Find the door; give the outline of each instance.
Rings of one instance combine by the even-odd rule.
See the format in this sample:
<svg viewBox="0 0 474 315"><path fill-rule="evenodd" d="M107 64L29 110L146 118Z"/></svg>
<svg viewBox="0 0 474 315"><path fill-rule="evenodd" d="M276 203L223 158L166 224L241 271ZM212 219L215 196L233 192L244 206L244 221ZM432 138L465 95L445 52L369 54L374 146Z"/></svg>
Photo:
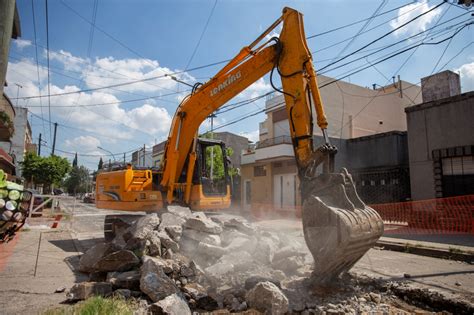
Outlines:
<svg viewBox="0 0 474 315"><path fill-rule="evenodd" d="M251 207L251 180L245 180L244 183L244 199L243 203L244 205L244 209L250 209Z"/></svg>
<svg viewBox="0 0 474 315"><path fill-rule="evenodd" d="M273 199L274 207L277 209L288 208L293 208L296 204L296 174L284 174L274 175L274 180Z"/></svg>

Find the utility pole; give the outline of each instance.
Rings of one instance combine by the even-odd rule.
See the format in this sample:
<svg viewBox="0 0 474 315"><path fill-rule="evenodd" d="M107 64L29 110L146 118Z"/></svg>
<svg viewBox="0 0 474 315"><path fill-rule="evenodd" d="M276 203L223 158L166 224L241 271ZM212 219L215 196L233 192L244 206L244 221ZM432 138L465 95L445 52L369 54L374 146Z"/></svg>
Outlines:
<svg viewBox="0 0 474 315"><path fill-rule="evenodd" d="M123 161L125 165L126 163L126 153L124 152L123 157Z"/></svg>
<svg viewBox="0 0 474 315"><path fill-rule="evenodd" d="M54 124L54 135L53 142L52 151L51 155L54 155L55 151L56 139L57 129L57 125L59 124L55 123Z"/></svg>
<svg viewBox="0 0 474 315"><path fill-rule="evenodd" d="M146 146L144 143L143 150L143 166L145 166L145 156L146 150Z"/></svg>
<svg viewBox="0 0 474 315"><path fill-rule="evenodd" d="M41 156L41 149L42 135L43 134L39 133L38 148L38 156Z"/></svg>

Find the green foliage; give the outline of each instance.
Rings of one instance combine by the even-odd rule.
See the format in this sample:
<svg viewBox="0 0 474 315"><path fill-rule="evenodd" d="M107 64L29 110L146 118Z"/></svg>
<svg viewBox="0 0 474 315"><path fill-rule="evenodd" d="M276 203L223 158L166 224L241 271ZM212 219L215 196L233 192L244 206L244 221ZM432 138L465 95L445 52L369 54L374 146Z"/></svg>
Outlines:
<svg viewBox="0 0 474 315"><path fill-rule="evenodd" d="M213 179L224 179L224 169L222 155L222 149L218 146L214 146L213 161ZM207 147L205 152L206 156L206 168L210 177L211 151L211 147ZM239 173L238 169L228 164L228 174L232 177L237 176ZM226 154L229 158L234 154L234 150L230 147L226 147ZM211 131L206 133L199 136L208 139L213 139Z"/></svg>
<svg viewBox="0 0 474 315"><path fill-rule="evenodd" d="M89 170L83 166L78 167L74 165L69 175L64 182L64 185L68 193L72 194L79 193L83 193L88 192L90 183Z"/></svg>
<svg viewBox="0 0 474 315"><path fill-rule="evenodd" d="M13 133L14 129L14 125L12 121L8 115L4 111L0 111L0 123L8 129L10 130L10 133Z"/></svg>
<svg viewBox="0 0 474 315"><path fill-rule="evenodd" d="M70 165L67 159L58 156L42 157L30 152L26 154L24 161L20 162L23 176L27 181L29 181L46 186L53 184L59 185L70 169Z"/></svg>
<svg viewBox="0 0 474 315"><path fill-rule="evenodd" d="M84 301L72 306L57 308L49 310L43 313L43 315L98 315L96 314L105 315L132 315L137 306L135 301L127 301L121 298L113 298L93 297Z"/></svg>
<svg viewBox="0 0 474 315"><path fill-rule="evenodd" d="M98 164L98 170L99 170L103 168L103 161L101 156Z"/></svg>

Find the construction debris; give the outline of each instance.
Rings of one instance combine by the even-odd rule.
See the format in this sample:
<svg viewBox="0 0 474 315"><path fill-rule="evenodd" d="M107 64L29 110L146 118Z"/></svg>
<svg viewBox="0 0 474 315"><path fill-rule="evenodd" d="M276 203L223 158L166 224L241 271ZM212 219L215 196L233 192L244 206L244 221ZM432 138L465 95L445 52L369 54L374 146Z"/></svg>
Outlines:
<svg viewBox="0 0 474 315"><path fill-rule="evenodd" d="M69 292L69 298L73 300L85 299L92 294L140 298L145 311L152 314L190 314L194 312L246 312L273 314L298 313L305 314L352 314L378 312L387 313L400 311L389 304L391 296L389 289L374 285L362 286L361 280L348 275L332 286L320 288L312 279L313 261L310 253L302 242L283 231L262 229L242 218L223 214L208 216L203 213L194 214L182 207L169 207L169 212L144 216L133 223L110 243L99 243L84 254L80 260L80 270L90 274L90 278L99 281L76 284Z"/></svg>

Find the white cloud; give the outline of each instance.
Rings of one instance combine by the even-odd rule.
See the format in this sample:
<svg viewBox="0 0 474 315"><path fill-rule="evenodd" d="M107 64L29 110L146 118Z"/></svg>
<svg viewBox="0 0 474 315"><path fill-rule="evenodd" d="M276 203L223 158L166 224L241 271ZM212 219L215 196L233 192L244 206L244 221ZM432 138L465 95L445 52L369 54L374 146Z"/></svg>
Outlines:
<svg viewBox="0 0 474 315"><path fill-rule="evenodd" d="M426 0L422 0L409 5L403 7L398 10L398 18L389 23L393 30L394 29L406 23L410 20L423 13L433 8L434 6L430 6ZM401 36L405 34L412 35L426 30L427 26L434 21L436 17L440 15L441 9L437 9L426 14L396 31L393 33L397 36Z"/></svg>
<svg viewBox="0 0 474 315"><path fill-rule="evenodd" d="M80 136L72 139L68 139L65 141L65 145L66 149L71 150L73 150L73 152L81 152L91 154L96 154L98 149L97 147L101 145L101 144L100 140L92 136Z"/></svg>
<svg viewBox="0 0 474 315"><path fill-rule="evenodd" d="M255 143L255 142L259 141L259 130L254 130L256 131L246 132L240 132L239 135L247 138L251 141Z"/></svg>
<svg viewBox="0 0 474 315"><path fill-rule="evenodd" d="M58 52L50 50L50 55L49 53L50 60L53 60L57 61L63 65L66 70L79 71L84 70L84 66L89 62L87 60L79 57L74 56L69 52L63 50L59 50ZM46 50L43 51L44 55L46 56Z"/></svg>
<svg viewBox="0 0 474 315"><path fill-rule="evenodd" d="M463 91L463 92L474 91L474 62L470 63L468 63L463 65L459 68L454 70L456 72L460 73L461 78L461 84Z"/></svg>
<svg viewBox="0 0 474 315"><path fill-rule="evenodd" d="M20 50L24 50L23 49L32 45L32 43L30 40L18 39L17 39L12 42L16 45L15 46Z"/></svg>

